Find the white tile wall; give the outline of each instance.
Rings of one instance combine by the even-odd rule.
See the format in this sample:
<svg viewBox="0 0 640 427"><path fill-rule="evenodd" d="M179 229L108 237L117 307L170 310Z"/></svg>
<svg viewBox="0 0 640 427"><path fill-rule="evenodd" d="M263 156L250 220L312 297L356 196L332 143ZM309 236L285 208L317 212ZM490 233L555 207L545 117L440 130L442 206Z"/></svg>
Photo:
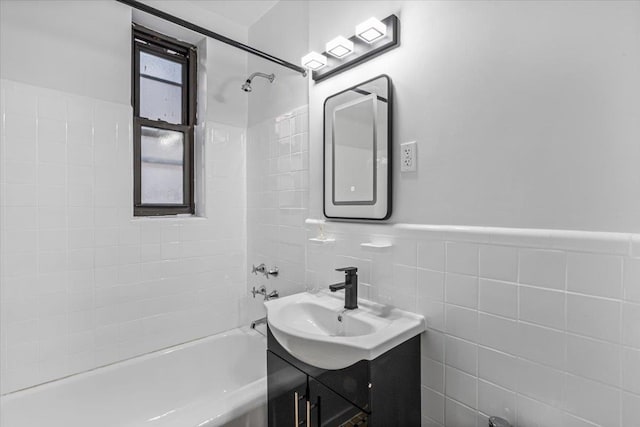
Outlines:
<svg viewBox="0 0 640 427"><path fill-rule="evenodd" d="M247 284L249 288L265 285L269 291L277 289L282 296L302 291L305 287L305 247L306 235L304 222L308 213L308 115L306 105L253 126L248 131L247 170L247 188L248 202L247 225L247 248L249 265L264 263L269 267L278 266L280 275L268 279L248 273Z"/></svg>
<svg viewBox="0 0 640 427"><path fill-rule="evenodd" d="M422 402L423 426L486 427L488 415L500 415L518 426L601 426L636 427L640 418L640 261L636 247L637 235L622 234L446 227L411 225L371 225L307 220L307 238L316 237L320 234L335 239L335 243L322 245L307 241L307 282L321 289L337 278L332 270L346 263L369 266L370 271L360 278L363 297L391 304L423 314L427 320L428 330L422 337ZM392 242L392 248L374 251L358 246L375 239Z"/></svg>
<svg viewBox="0 0 640 427"><path fill-rule="evenodd" d="M130 107L1 80L1 122L0 233L2 271L0 277L0 373L2 394L238 326L239 305L245 294L245 130L210 123L200 125L199 132L204 133L204 169L205 218L132 219L132 140Z"/></svg>

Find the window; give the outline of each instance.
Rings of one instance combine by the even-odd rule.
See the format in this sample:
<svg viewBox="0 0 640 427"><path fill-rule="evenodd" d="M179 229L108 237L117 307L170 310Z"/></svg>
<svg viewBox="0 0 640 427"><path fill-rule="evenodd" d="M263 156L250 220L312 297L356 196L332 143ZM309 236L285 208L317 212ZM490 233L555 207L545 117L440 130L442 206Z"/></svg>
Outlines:
<svg viewBox="0 0 640 427"><path fill-rule="evenodd" d="M134 216L150 216L184 214L194 213L194 130L196 118L196 51L194 47L143 28L136 26L133 31L133 84L134 134Z"/></svg>

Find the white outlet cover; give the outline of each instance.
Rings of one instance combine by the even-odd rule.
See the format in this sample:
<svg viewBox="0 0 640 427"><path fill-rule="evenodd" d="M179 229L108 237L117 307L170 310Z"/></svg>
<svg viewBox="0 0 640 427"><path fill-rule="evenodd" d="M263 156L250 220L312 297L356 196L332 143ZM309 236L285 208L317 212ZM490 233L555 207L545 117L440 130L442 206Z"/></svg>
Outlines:
<svg viewBox="0 0 640 427"><path fill-rule="evenodd" d="M417 165L417 146L416 141L411 141L401 144L400 161L400 168L401 172L412 172L416 171Z"/></svg>

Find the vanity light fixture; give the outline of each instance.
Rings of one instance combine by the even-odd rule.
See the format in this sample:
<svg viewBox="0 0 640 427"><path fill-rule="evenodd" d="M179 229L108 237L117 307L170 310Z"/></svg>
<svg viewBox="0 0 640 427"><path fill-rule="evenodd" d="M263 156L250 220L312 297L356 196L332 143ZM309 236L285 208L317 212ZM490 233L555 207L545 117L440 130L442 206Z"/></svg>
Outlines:
<svg viewBox="0 0 640 427"><path fill-rule="evenodd" d="M368 43L372 43L382 38L386 35L386 25L377 19L372 17L361 23L356 26L356 36L362 40Z"/></svg>
<svg viewBox="0 0 640 427"><path fill-rule="evenodd" d="M327 58L326 56L313 51L302 57L301 62L304 67L308 69L313 71L321 69L327 65Z"/></svg>
<svg viewBox="0 0 640 427"><path fill-rule="evenodd" d="M302 58L302 65L312 71L311 76L315 83L354 67L400 45L400 23L398 17L392 14L381 20L371 18L356 26L356 33L350 37L338 36L326 43L326 51L321 54L316 52L310 52Z"/></svg>
<svg viewBox="0 0 640 427"><path fill-rule="evenodd" d="M343 36L339 36L326 43L326 52L331 55L337 58L343 58L351 54L354 50L354 43Z"/></svg>

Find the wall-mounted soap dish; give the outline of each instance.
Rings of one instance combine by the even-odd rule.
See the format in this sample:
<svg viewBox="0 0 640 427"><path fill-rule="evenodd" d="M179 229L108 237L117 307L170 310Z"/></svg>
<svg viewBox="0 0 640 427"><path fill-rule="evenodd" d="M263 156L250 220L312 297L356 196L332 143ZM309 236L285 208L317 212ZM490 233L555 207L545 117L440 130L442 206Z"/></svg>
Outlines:
<svg viewBox="0 0 640 427"><path fill-rule="evenodd" d="M382 249L389 248L393 246L391 243L377 243L368 242L364 243L361 243L360 246L364 248L375 249Z"/></svg>
<svg viewBox="0 0 640 427"><path fill-rule="evenodd" d="M316 244L331 244L335 242L335 239L333 238L321 238L317 237L315 238L309 238L308 240Z"/></svg>

